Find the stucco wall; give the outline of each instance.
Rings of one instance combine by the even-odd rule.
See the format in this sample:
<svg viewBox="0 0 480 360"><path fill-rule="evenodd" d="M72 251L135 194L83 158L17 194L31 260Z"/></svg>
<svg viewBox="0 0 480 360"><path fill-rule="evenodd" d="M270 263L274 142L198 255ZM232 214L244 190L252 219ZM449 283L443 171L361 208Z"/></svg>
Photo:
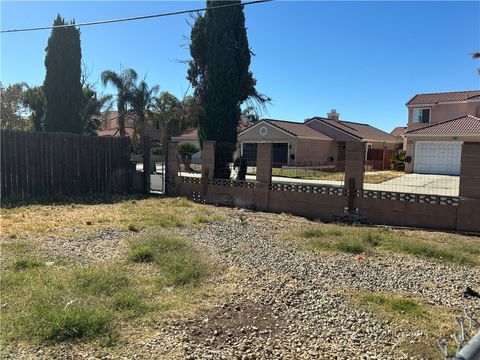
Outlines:
<svg viewBox="0 0 480 360"><path fill-rule="evenodd" d="M332 140L308 139L302 138L298 138L296 143L295 152L295 163L311 162L316 163L329 161L329 158L335 156L335 142Z"/></svg>
<svg viewBox="0 0 480 360"><path fill-rule="evenodd" d="M412 130L418 128L428 125L429 124L417 124L413 123L413 114L415 108L431 108L430 123L436 123L456 118L462 116L467 115L471 115L480 116L480 102L466 102L464 103L450 103L452 104L445 103L433 105L425 106L413 106L408 108L408 130Z"/></svg>

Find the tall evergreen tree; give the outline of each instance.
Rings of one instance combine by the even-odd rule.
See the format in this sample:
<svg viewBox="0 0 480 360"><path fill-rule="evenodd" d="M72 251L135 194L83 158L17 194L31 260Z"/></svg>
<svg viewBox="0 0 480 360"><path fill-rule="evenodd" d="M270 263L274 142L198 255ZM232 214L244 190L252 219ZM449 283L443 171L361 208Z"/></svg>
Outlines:
<svg viewBox="0 0 480 360"><path fill-rule="evenodd" d="M46 50L45 67L46 65L46 75L44 83L44 91L46 100L45 119L45 131L80 133L84 132L84 124L80 116L82 101L81 70L81 55L80 32L76 27L70 27L64 28L60 27L52 30ZM64 20L59 14L52 24L55 26L66 25Z"/></svg>
<svg viewBox="0 0 480 360"><path fill-rule="evenodd" d="M249 69L251 57L245 25L245 18L241 1L221 1L207 0L207 9L204 15L199 15L192 28L190 50L192 59L189 63L188 78L195 90L195 95L200 101L203 111L199 119L199 139L202 146L204 140L212 140L222 143L236 144L237 140L237 129L241 113L240 105L251 98L262 105L270 99L258 93L255 87L256 81ZM216 159L225 159L216 162L216 177L229 177L225 162L231 161L233 151L218 148ZM212 7L229 4L239 4L239 6L211 9Z"/></svg>

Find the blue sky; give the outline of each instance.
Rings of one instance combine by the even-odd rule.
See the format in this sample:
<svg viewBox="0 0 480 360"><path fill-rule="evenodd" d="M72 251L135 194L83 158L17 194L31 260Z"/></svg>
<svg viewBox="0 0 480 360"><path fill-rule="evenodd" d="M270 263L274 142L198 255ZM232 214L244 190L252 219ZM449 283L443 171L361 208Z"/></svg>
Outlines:
<svg viewBox="0 0 480 360"><path fill-rule="evenodd" d="M415 93L480 89L480 76L475 72L480 63L473 61L469 54L475 50L480 50L480 2L361 2L277 1L245 7L250 46L255 54L251 68L258 81L258 90L274 99L268 107L268 117L298 121L317 115L324 116L331 108L336 108L342 119L369 123L387 131L406 123L407 116L405 104ZM140 75L147 74L148 83L156 84L180 97L190 88L186 76L187 65L180 62L189 59L188 42L185 38L189 33L188 16L179 16L126 23L81 28L83 61L91 71L91 81L96 81L104 69L120 70L120 66L135 68ZM110 1L30 2L1 0L1 29L8 29L52 24L57 13L80 22L141 15L203 7L205 2L169 1L144 2ZM31 85L42 83L45 74L44 63L45 49L50 32L48 30L26 33L1 34L1 81L5 84L24 81ZM109 93L98 84L97 89Z"/></svg>

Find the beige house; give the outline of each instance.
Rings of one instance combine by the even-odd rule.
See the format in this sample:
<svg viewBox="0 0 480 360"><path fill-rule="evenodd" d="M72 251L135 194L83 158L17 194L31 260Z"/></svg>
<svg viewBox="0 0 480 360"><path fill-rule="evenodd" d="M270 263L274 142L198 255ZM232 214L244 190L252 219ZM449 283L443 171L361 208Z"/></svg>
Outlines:
<svg viewBox="0 0 480 360"><path fill-rule="evenodd" d="M242 153L248 159L256 159L256 144L263 142L273 142L274 165L302 166L311 165L315 166L345 160L346 141L361 142L366 143L366 158L374 152L368 150L394 150L398 145L398 140L389 134L367 124L340 120L337 112L332 109L327 118L315 117L307 120L303 123L279 120L265 119L239 133L238 140L242 147Z"/></svg>
<svg viewBox="0 0 480 360"><path fill-rule="evenodd" d="M102 114L102 129L96 132L98 136L120 136L118 122L118 111L107 111ZM163 142L162 132L163 133L159 119L154 121L147 121L145 131L145 135L149 136L152 140ZM133 133L134 126L136 119L136 115L133 113L128 113L125 118L125 128L126 136L131 136Z"/></svg>
<svg viewBox="0 0 480 360"><path fill-rule="evenodd" d="M480 90L469 91L422 94L415 95L407 104L408 110L408 126L404 134L406 138L406 152L411 161L406 166L406 172L434 174L460 175L462 145L464 141L480 142Z"/></svg>
<svg viewBox="0 0 480 360"><path fill-rule="evenodd" d="M239 133L238 140L241 146L242 155L251 163L256 162L256 152L257 144L264 142L273 143L273 162L275 166L300 164L305 165L316 165L328 162L333 160L334 152L334 139L315 130L301 123L280 120L264 119Z"/></svg>

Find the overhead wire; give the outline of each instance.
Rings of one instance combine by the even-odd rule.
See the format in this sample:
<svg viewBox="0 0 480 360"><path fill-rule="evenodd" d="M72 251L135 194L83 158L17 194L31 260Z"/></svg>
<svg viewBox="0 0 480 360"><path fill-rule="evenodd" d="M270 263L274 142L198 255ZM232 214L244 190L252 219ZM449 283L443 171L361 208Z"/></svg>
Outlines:
<svg viewBox="0 0 480 360"><path fill-rule="evenodd" d="M6 33L23 32L45 30L53 29L58 28L81 27L107 24L124 22L142 20L156 18L179 15L183 14L192 13L236 6L245 6L274 1L275 0L255 0L241 3L228 4L202 8L185 10L163 13L131 17L97 21L85 22L76 24L74 23L70 24L45 26L25 28L15 29L0 30L0 33Z"/></svg>

